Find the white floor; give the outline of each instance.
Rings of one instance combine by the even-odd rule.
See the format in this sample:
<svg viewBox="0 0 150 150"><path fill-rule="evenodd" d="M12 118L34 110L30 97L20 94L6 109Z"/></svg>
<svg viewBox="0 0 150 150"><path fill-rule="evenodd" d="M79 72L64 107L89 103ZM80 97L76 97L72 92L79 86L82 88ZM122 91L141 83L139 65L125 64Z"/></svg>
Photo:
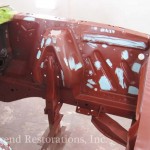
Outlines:
<svg viewBox="0 0 150 150"><path fill-rule="evenodd" d="M125 150L125 148L109 139L97 130L91 122L91 116L87 116L75 113L76 107L64 104L60 112L65 115L64 116L61 123L62 126L61 133L57 136L59 140L63 138L63 142L59 142L56 144L51 145L49 141L45 142L39 142L39 140L42 136L47 137L48 131L48 122L47 115L44 115L44 111L45 103L43 99L39 98L27 98L22 100L9 103L0 102L0 137L3 137L4 139L8 138L11 140L7 140L10 144L13 150ZM131 120L119 117L113 116L119 123L127 129L130 127ZM43 145L48 148L41 149ZM34 143L33 139L36 139Z"/></svg>

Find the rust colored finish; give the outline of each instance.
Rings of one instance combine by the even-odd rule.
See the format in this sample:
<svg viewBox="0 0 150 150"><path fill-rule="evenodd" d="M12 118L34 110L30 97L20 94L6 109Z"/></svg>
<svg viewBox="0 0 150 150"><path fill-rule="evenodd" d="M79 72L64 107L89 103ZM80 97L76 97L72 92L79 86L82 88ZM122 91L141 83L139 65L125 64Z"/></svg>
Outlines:
<svg viewBox="0 0 150 150"><path fill-rule="evenodd" d="M11 22L0 25L0 93L1 101L8 102L17 100L28 97L41 97L46 100L46 105L45 112L48 116L52 136L56 135L59 128L60 122L63 115L59 113L61 106L65 103L76 106L76 112L83 114L92 116L92 122L104 135L125 146L127 150L131 150L140 148L145 150L149 148L149 143L145 146L138 141L150 139L150 133L142 129L148 129L149 123L144 123L149 116L149 104L148 100L149 94L149 37L148 35L121 28L108 25L81 21L65 20L57 18L47 18L36 15L24 14L16 14ZM122 126L106 114L111 114L132 119L134 120L129 131L125 130Z"/></svg>
<svg viewBox="0 0 150 150"><path fill-rule="evenodd" d="M100 131L101 132L105 135L118 143L122 144L124 146L128 145L127 144L127 132L122 126L112 119L107 115L102 113L97 117L92 117L92 122Z"/></svg>

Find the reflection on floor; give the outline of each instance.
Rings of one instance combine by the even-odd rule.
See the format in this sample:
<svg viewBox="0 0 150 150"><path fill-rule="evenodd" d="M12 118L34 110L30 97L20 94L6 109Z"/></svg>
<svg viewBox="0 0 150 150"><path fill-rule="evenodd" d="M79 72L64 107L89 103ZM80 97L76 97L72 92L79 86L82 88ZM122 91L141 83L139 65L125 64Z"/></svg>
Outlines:
<svg viewBox="0 0 150 150"><path fill-rule="evenodd" d="M60 131L56 138L47 137L49 132L48 125L47 116L43 112L45 105L45 100L38 98L30 98L8 103L0 102L0 137L5 138L10 144L13 150L71 150L69 149L76 150L122 150L126 149L123 146L119 145L102 135L92 124L89 116L80 115L75 112L75 107L68 105L64 105L61 111L64 115L62 122L62 126ZM130 125L131 121L127 119L122 118L113 116L116 120L126 128L128 129Z"/></svg>

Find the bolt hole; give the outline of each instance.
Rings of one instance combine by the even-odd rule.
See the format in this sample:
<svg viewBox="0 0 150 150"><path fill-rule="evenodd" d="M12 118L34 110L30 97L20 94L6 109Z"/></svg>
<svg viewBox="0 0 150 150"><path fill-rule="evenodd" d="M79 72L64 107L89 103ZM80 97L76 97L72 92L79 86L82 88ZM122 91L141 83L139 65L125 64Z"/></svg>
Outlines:
<svg viewBox="0 0 150 150"><path fill-rule="evenodd" d="M11 92L14 92L16 90L12 89L11 88Z"/></svg>
<svg viewBox="0 0 150 150"><path fill-rule="evenodd" d="M86 103L85 106L89 106L90 105Z"/></svg>

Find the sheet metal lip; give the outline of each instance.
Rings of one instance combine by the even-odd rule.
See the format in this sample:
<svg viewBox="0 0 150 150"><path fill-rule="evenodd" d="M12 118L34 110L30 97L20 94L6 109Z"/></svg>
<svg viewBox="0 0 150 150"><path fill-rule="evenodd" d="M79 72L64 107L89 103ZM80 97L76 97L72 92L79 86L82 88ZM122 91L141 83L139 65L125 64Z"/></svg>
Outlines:
<svg viewBox="0 0 150 150"><path fill-rule="evenodd" d="M82 40L85 41L96 43L105 43L109 45L122 46L122 47L133 48L137 49L146 50L147 46L148 45L144 42L140 41L136 41L123 38L121 38L110 36L103 35L93 34L86 34L88 33L82 35Z"/></svg>

